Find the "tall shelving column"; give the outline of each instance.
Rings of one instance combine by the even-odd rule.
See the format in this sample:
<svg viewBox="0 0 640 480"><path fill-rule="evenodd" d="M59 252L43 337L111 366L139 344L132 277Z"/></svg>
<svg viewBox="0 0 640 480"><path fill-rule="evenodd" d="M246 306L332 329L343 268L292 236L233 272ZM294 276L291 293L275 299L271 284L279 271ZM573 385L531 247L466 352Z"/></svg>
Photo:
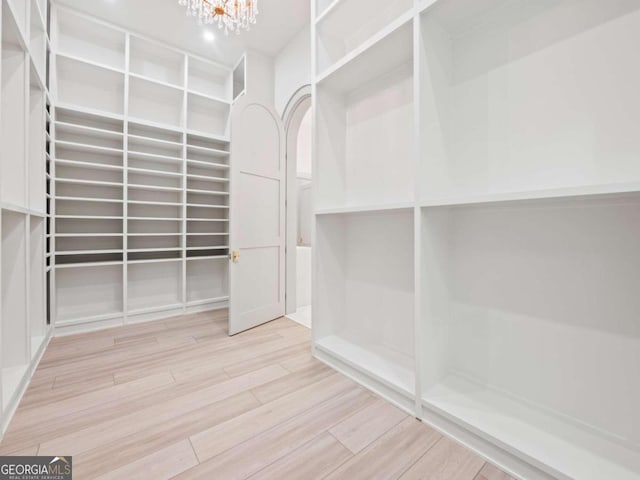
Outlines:
<svg viewBox="0 0 640 480"><path fill-rule="evenodd" d="M50 337L51 331L47 324L45 303L46 245L46 190L47 180L46 148L49 139L46 132L47 78L46 54L49 44L46 21L48 4L42 0L17 1L3 0L0 7L2 11L1 42L0 129L0 268L1 272L0 317L0 412L0 429L4 432L36 367Z"/></svg>
<svg viewBox="0 0 640 480"><path fill-rule="evenodd" d="M330 3L316 2L314 26L314 122L316 126L314 171L315 239L313 330L315 356L386 397L405 410L415 413L415 359L413 339L414 271L414 138L413 5L411 1L397 1L391 23L383 13L386 3L378 1L381 13L356 32L352 31L348 19L366 5L361 0L346 0Z"/></svg>

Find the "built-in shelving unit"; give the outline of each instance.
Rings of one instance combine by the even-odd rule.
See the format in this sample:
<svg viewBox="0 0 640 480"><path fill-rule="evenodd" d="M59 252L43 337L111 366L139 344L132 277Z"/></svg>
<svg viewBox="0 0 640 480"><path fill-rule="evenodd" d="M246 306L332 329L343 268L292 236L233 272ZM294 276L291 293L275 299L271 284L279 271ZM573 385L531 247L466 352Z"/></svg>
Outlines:
<svg viewBox="0 0 640 480"><path fill-rule="evenodd" d="M52 8L55 79L55 132L54 137L55 191L53 288L56 297L53 317L57 332L71 332L158 318L187 311L211 309L226 305L228 298L229 120L235 82L245 81L234 76L233 69L198 58L61 7Z"/></svg>
<svg viewBox="0 0 640 480"><path fill-rule="evenodd" d="M46 191L50 176L47 165L47 117L48 93L46 56L49 48L46 22L48 3L41 0L1 0L0 5L2 23L1 27L0 142L0 382L0 431L4 432L24 392L51 335L46 314L47 295L46 286L47 211L48 199Z"/></svg>
<svg viewBox="0 0 640 480"><path fill-rule="evenodd" d="M377 9L359 0L316 0L313 4L315 237L313 339L315 355L418 417L457 438L515 476L530 479L637 479L640 471L640 385L640 353L638 284L640 224L640 141L637 132L640 125L640 70L633 60L640 30L640 4L590 1L540 2L448 0L386 3ZM365 7L374 12L366 21L361 14Z"/></svg>

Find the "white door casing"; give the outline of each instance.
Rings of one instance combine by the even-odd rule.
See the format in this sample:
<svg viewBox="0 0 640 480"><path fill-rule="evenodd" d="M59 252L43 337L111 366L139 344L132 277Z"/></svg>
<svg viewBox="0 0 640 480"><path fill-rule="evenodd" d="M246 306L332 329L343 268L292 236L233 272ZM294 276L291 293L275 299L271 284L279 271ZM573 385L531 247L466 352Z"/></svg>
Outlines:
<svg viewBox="0 0 640 480"><path fill-rule="evenodd" d="M285 238L286 228L285 205L286 184L285 153L285 135L281 120L272 108L245 96L233 105L231 147L232 151L230 197L230 244L231 248L229 334L233 335L285 315Z"/></svg>

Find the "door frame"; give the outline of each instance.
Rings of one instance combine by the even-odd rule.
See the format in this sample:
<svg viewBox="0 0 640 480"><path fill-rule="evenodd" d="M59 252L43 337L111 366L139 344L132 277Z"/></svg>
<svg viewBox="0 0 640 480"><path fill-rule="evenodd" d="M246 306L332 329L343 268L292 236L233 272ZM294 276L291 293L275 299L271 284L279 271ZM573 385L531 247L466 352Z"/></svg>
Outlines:
<svg viewBox="0 0 640 480"><path fill-rule="evenodd" d="M285 273L285 314L295 313L297 309L296 278L297 263L296 258L297 236L297 199L296 195L297 191L296 177L297 171L297 139L300 126L305 115L312 106L311 98L312 92L311 84L300 87L291 97L283 112L282 119L284 124L286 145L285 149L286 155L285 159L286 169L286 199L285 208L286 212Z"/></svg>

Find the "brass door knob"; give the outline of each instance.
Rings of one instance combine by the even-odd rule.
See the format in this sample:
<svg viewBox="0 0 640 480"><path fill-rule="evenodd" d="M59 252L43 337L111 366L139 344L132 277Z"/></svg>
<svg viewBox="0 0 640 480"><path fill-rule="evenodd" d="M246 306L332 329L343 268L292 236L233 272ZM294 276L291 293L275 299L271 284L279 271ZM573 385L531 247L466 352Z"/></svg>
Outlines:
<svg viewBox="0 0 640 480"><path fill-rule="evenodd" d="M239 252L236 250L235 249L232 253L232 259L233 263L238 263L239 259Z"/></svg>

